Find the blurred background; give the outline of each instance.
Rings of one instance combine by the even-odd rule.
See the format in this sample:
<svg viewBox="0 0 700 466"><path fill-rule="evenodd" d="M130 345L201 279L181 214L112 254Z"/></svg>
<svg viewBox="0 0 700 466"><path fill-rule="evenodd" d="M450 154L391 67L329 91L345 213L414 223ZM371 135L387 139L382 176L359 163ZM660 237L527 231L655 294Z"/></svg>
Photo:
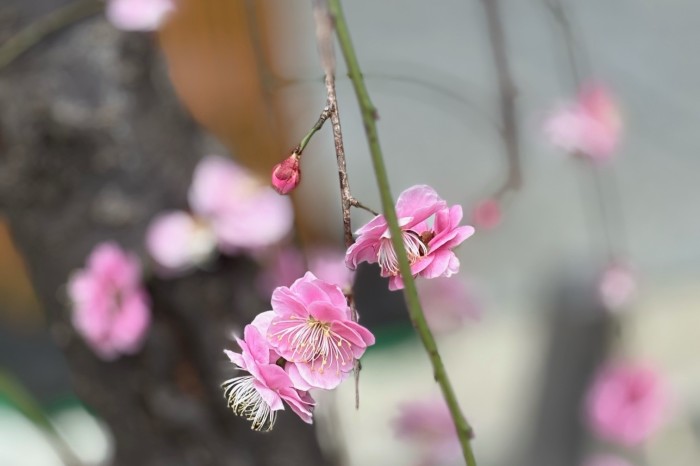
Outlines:
<svg viewBox="0 0 700 466"><path fill-rule="evenodd" d="M455 306L461 318L437 338L465 414L476 431L474 446L480 465L578 466L596 453L611 452L639 466L693 466L700 463L700 241L697 123L700 118L700 63L691 46L697 42L700 4L692 1L615 0L444 0L440 2L354 0L343 5L371 96L379 112L379 131L395 195L414 184L432 185L451 204L460 204L478 232L457 250L467 296L438 306ZM110 373L109 363L93 361L67 333L68 314L61 286L97 241L114 237L142 254L144 229L154 212L183 205L195 160L214 151L231 157L263 177L292 150L318 117L326 98L309 0L178 0L175 11L157 33L120 32L108 23L101 11L67 25L0 69L0 306L0 465L64 465L66 447L84 464L297 464L291 459L258 456L272 440L260 433L260 446L226 458L204 440L189 457L119 456L119 434L129 423L117 424L74 390L76 379ZM359 311L378 339L362 361L360 410L354 410L354 384L318 396L316 431L305 438L314 454L298 453L298 464L418 465L430 442L405 440L394 432L402 403L439 396L427 359L402 312L401 295L388 295L373 268L359 270L356 289ZM641 445L622 447L595 433L585 416L585 394L604 361L621 359L652 364L668 391L662 423ZM620 146L611 161L596 167L549 144L541 128L553 109L575 98L580 83L603 82L619 104L623 127ZM294 193L297 241L305 248L323 245L343 246L340 200L331 132L327 126L310 142L303 159L304 181ZM207 278L238 291L215 294L220 306L203 332L220 332L218 316L230 311L233 328L255 312L244 292L256 267L239 258L216 269L154 287L154 299L207 288ZM339 55L337 89L352 193L364 203L380 209L359 108ZM24 28L72 2L55 0L9 1L0 4L0 49ZM70 203L87 203L116 190L148 206L129 222L112 222L115 198L90 207L110 211L87 219L46 216L47 209L69 212ZM622 263L636 289L616 311L599 296L606 269ZM95 177L72 152L111 153L129 169L99 169ZM497 60L499 36L514 94L511 131L503 131L503 59ZM201 420L226 415L236 435L249 435L245 422L232 418L219 394ZM474 208L487 199L497 200L499 219L492 225L480 224ZM181 408L180 395L204 400L208 390L184 389L158 400ZM156 425L170 423L138 396L129 398ZM178 365L175 387L190 386L197 377ZM352 213L355 229L371 218L360 209ZM146 345L149 361L171 347ZM196 405L184 424L195 430L200 414ZM450 455L421 464L463 464ZM289 418L281 436L302 424ZM153 427L149 432L166 438L170 430ZM507 183L515 169L521 186ZM68 104L81 101L83 116ZM197 352L201 349L194 343L179 350Z"/></svg>

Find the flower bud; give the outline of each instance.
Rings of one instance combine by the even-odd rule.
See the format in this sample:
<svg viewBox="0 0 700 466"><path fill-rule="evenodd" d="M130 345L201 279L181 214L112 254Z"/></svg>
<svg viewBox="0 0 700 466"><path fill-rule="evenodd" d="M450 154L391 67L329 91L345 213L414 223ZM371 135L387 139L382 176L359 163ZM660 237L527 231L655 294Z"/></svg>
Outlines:
<svg viewBox="0 0 700 466"><path fill-rule="evenodd" d="M289 157L274 167L272 173L272 185L277 192L283 195L290 193L300 183L301 175L299 160L299 154L293 153Z"/></svg>

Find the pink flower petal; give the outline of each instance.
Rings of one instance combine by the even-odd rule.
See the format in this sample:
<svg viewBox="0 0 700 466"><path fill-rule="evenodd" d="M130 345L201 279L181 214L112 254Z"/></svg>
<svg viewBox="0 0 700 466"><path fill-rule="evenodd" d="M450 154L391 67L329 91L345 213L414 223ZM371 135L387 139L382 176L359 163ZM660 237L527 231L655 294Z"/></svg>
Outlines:
<svg viewBox="0 0 700 466"><path fill-rule="evenodd" d="M159 29L170 14L175 10L175 6L172 0L108 0L106 12L107 18L113 25L119 29L131 31L153 31Z"/></svg>
<svg viewBox="0 0 700 466"><path fill-rule="evenodd" d="M208 260L215 250L216 240L214 233L208 225L181 211L171 211L160 214L152 221L146 234L146 246L149 253L159 266L163 268L166 275L184 272Z"/></svg>

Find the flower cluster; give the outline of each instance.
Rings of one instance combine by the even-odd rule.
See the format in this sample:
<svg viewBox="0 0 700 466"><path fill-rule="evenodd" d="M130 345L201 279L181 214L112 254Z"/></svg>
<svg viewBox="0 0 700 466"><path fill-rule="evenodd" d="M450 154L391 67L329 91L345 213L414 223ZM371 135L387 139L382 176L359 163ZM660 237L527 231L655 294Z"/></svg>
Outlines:
<svg viewBox="0 0 700 466"><path fill-rule="evenodd" d="M245 327L243 339L237 339L242 352L224 351L233 364L249 374L232 378L223 383L224 395L233 412L251 421L253 430L270 430L274 425L277 411L284 409L284 401L304 422L311 423L314 402L308 391L312 389L335 389L354 369L354 364L375 341L371 332L353 320L346 296L339 287L319 279L308 272L289 287L278 287L272 294L272 310L262 313L250 324Z"/></svg>
<svg viewBox="0 0 700 466"><path fill-rule="evenodd" d="M146 245L150 254L165 275L185 272L198 265L205 263L216 251L226 254L237 254L243 252L253 252L276 244L289 234L293 224L293 209L289 199L277 195L273 189L263 185L249 172L229 159L216 156L209 156L202 159L195 170L189 192L189 201L191 212L179 211L164 212L154 219L147 232Z"/></svg>
<svg viewBox="0 0 700 466"><path fill-rule="evenodd" d="M123 354L132 354L140 350L151 321L149 300L141 284L141 268L138 260L134 255L126 253L115 243L102 243L95 248L88 258L86 267L73 273L69 280L67 287L73 310L72 319L74 327L98 356L106 360L113 360Z"/></svg>
<svg viewBox="0 0 700 466"><path fill-rule="evenodd" d="M449 207L433 188L425 185L417 185L401 193L397 201L396 210L404 243L413 275L427 278L448 277L459 271L460 262L452 250L475 232L474 228L468 225L460 226L463 214L461 206L457 205ZM393 246L387 222L383 215L378 215L357 231L357 240L348 250L346 256L346 265L354 271L360 262L378 263L383 277L389 277L389 289L394 290L403 288L403 280L400 274L398 258Z"/></svg>

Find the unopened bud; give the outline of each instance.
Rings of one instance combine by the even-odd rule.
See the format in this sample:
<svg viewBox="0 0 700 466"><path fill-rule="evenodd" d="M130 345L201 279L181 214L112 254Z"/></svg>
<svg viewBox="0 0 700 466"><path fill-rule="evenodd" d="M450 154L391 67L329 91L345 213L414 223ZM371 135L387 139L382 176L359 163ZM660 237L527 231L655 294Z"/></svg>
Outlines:
<svg viewBox="0 0 700 466"><path fill-rule="evenodd" d="M300 183L301 177L299 158L299 154L293 153L289 157L274 167L272 173L272 184L276 191L283 195L290 193Z"/></svg>

